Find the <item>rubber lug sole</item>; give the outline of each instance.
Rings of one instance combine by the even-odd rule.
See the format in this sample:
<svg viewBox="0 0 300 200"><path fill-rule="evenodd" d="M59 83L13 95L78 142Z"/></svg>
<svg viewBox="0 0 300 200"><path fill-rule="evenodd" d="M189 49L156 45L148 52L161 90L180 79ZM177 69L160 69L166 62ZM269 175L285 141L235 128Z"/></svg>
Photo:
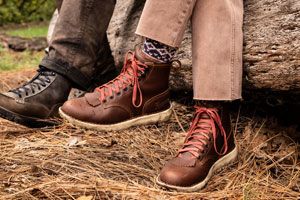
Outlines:
<svg viewBox="0 0 300 200"><path fill-rule="evenodd" d="M100 131L114 131L123 130L134 126L145 125L154 124L160 122L164 122L169 120L172 114L172 107L170 107L170 108L164 111L157 113L143 116L135 118L122 122L110 125L104 125L92 123L85 122L74 118L63 112L61 108L59 108L59 113L62 118L66 120L72 124L83 128Z"/></svg>
<svg viewBox="0 0 300 200"><path fill-rule="evenodd" d="M59 121L60 120L48 119L42 119L36 118L20 115L18 114L5 109L2 107L0 107L0 117L13 122L26 126L30 128L41 128L55 126L60 124Z"/></svg>

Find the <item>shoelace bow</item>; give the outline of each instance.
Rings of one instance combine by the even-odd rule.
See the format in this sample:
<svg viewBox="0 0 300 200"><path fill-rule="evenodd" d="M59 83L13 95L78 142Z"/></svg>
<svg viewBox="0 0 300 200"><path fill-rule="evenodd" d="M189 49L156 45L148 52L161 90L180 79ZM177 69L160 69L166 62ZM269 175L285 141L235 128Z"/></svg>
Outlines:
<svg viewBox="0 0 300 200"><path fill-rule="evenodd" d="M221 120L218 113L217 114L217 109L206 108L198 107L200 106L195 106L196 110L196 113L194 119L190 128L187 134L184 145L182 146L184 147L179 150L179 155L182 153L188 152L192 154L194 156L198 158L201 154L198 152L203 152L205 147L208 143L207 140L210 140L209 133L211 132L213 137L214 147L214 148L218 155L224 155L227 151L228 150L227 139L226 133L222 125ZM223 137L224 141L224 148L219 151L217 148L216 142L217 138L217 127L219 128L220 132L220 133ZM207 114L209 117L209 119L201 118L202 113L203 114Z"/></svg>
<svg viewBox="0 0 300 200"><path fill-rule="evenodd" d="M133 106L138 107L142 105L143 98L141 89L139 83L139 76L144 73L145 73L145 69L149 67L148 66L137 60L134 53L130 51L126 54L125 58L124 65L120 75L113 80L95 89L100 93L99 101L100 100L101 102L105 102L107 97L113 97L114 93L119 94L121 90L125 90L128 86L132 86L133 88L132 101ZM137 104L137 102L139 96L139 100Z"/></svg>
<svg viewBox="0 0 300 200"><path fill-rule="evenodd" d="M28 96L28 92L30 91L34 94L36 90L41 90L41 87L46 87L47 83L51 83L50 82L49 76L55 76L55 73L51 71L46 70L43 68L41 68L37 70L38 74L34 77L31 80L20 87L9 91L10 92L12 92L16 94L21 98L22 98L22 94L26 93L24 94L27 96Z"/></svg>

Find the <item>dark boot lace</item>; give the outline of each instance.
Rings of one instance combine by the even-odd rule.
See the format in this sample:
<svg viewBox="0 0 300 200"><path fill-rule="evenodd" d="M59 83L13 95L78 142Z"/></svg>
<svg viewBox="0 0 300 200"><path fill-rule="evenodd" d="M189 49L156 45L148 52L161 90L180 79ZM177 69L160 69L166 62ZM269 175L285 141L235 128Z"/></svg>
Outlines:
<svg viewBox="0 0 300 200"><path fill-rule="evenodd" d="M44 68L41 68L37 70L38 73L31 79L33 80L31 80L20 87L9 91L16 94L21 98L25 95L26 96L28 96L30 91L34 95L36 91L40 91L42 87L46 87L51 81L49 77L51 76L55 76L57 74Z"/></svg>
<svg viewBox="0 0 300 200"><path fill-rule="evenodd" d="M179 151L179 156L184 153L188 152L194 156L198 158L204 151L206 146L207 146L211 139L210 140L209 134L211 133L213 137L214 147L215 150L218 155L225 155L228 149L226 133L222 125L222 123L218 113L216 109L210 108L206 108L195 106L196 110L196 113L190 129L187 134L183 147ZM217 126L219 130L219 133L223 136L224 144L223 148L220 150L217 149L217 145L216 143L218 131L217 130ZM202 116L204 115L208 118Z"/></svg>
<svg viewBox="0 0 300 200"><path fill-rule="evenodd" d="M131 86L133 87L132 103L134 107L139 107L142 105L143 99L142 92L139 83L139 78L143 73L144 75L145 71L148 67L148 66L137 60L134 53L130 51L126 54L124 65L120 75L113 80L95 89L100 93L99 101L100 100L101 102L105 102L107 97L113 97L114 93L119 94L120 94L121 90L122 90L126 91L130 85Z"/></svg>

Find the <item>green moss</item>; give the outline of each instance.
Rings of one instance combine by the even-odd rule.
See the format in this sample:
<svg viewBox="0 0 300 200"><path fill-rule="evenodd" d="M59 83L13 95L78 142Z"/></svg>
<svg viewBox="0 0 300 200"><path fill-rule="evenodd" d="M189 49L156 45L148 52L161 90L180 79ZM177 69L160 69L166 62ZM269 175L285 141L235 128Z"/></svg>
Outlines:
<svg viewBox="0 0 300 200"><path fill-rule="evenodd" d="M47 37L48 25L36 25L34 26L26 27L15 29L10 30L6 30L5 33L12 36L16 36L28 38L39 37Z"/></svg>
<svg viewBox="0 0 300 200"><path fill-rule="evenodd" d="M44 52L32 52L28 51L20 52L14 52L9 50L1 49L0 47L0 71L19 70L19 69L30 68L36 68L39 64L41 60L44 55Z"/></svg>

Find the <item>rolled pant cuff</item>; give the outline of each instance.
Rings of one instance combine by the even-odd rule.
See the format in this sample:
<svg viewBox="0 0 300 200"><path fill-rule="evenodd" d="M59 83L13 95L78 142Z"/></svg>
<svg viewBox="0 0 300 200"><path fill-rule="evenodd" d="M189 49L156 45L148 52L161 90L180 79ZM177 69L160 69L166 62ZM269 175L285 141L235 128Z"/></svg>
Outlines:
<svg viewBox="0 0 300 200"><path fill-rule="evenodd" d="M243 97L229 98L207 98L197 97L193 97L194 100L203 101L223 101L230 102L238 100L241 100L242 98Z"/></svg>
<svg viewBox="0 0 300 200"><path fill-rule="evenodd" d="M91 84L91 77L89 77L76 68L69 65L69 63L67 63L61 60L54 60L46 57L41 61L40 66L40 67L44 67L48 69L64 76L73 82L79 89L88 90Z"/></svg>
<svg viewBox="0 0 300 200"><path fill-rule="evenodd" d="M159 36L150 34L142 31L140 30L138 30L134 33L137 35L142 37L151 39L159 42L163 44L167 45L171 47L177 48L179 47L181 42L177 42L177 43L169 41L171 40L164 39Z"/></svg>

